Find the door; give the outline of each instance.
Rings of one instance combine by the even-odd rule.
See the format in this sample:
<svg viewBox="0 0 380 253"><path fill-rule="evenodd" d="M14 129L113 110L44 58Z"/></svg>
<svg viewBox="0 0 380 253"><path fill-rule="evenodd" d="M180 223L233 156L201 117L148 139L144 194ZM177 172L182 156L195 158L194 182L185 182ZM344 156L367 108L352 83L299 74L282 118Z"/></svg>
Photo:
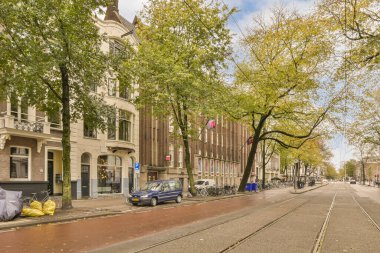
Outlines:
<svg viewBox="0 0 380 253"><path fill-rule="evenodd" d="M90 167L91 166L82 164L81 167L81 187L82 197L89 197L89 173Z"/></svg>
<svg viewBox="0 0 380 253"><path fill-rule="evenodd" d="M129 167L131 168L127 169L129 170L129 193L133 192L134 190L134 168Z"/></svg>
<svg viewBox="0 0 380 253"><path fill-rule="evenodd" d="M54 193L54 162L49 160L48 163L48 189L50 193L50 195L53 195Z"/></svg>
<svg viewBox="0 0 380 253"><path fill-rule="evenodd" d="M52 152L48 152L48 172L47 170L48 176L48 189L50 193L50 195L53 195L54 193L54 153Z"/></svg>

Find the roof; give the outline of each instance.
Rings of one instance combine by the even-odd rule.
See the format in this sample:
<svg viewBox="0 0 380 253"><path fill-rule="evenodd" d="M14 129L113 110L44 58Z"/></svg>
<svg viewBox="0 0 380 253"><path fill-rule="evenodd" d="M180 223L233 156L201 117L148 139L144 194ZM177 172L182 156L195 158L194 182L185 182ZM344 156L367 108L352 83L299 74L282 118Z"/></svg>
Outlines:
<svg viewBox="0 0 380 253"><path fill-rule="evenodd" d="M138 43L140 42L140 41L135 31L135 24L137 23L137 19L135 16L133 23L133 24L119 14L118 4L118 0L115 0L114 3L108 6L106 11L105 20L104 18L105 21L110 20L120 23L121 25L125 27L127 31L132 33L131 34Z"/></svg>

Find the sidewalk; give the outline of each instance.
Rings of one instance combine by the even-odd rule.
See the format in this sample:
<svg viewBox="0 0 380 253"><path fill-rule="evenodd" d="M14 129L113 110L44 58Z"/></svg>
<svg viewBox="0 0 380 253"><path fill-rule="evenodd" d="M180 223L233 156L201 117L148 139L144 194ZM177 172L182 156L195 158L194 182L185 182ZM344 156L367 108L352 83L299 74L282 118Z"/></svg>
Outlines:
<svg viewBox="0 0 380 253"><path fill-rule="evenodd" d="M64 222L68 222L74 220L92 218L96 217L114 215L137 211L142 211L142 207L136 206L133 206L127 203L125 196L119 195L121 196L115 196L108 198L103 197L94 199L74 200L72 202L74 208L67 210L62 210L61 208L57 208L55 213L53 216L31 217L19 217L12 221L4 222L0 222L0 230L13 230L22 227L44 224ZM243 193L240 193L233 195L214 197L184 197L183 202L206 202L229 198L234 198L248 195L257 194L254 192L247 192ZM297 190L296 194L298 194L321 187L320 185L316 187L308 187L304 189ZM154 208L168 207L164 205L159 205ZM149 207L143 207L144 208L151 208ZM59 207L59 201L57 201ZM185 196L188 194L184 193Z"/></svg>

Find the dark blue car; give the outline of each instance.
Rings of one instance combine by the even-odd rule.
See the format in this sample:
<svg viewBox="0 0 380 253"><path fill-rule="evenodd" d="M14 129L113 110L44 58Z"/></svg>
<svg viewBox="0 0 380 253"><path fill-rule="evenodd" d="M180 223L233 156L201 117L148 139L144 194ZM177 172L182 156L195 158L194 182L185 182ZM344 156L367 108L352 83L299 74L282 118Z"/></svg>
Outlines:
<svg viewBox="0 0 380 253"><path fill-rule="evenodd" d="M155 206L158 203L174 200L178 203L182 202L183 192L181 182L177 180L158 180L154 181L150 181L139 191L131 193L131 195L128 199L130 203L134 205L138 205L138 204Z"/></svg>

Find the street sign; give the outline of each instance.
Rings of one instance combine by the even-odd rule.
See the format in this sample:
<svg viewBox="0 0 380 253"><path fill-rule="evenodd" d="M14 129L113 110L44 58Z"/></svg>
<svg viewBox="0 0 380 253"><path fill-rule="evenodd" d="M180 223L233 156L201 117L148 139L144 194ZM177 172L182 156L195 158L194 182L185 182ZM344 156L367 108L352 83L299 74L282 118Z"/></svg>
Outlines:
<svg viewBox="0 0 380 253"><path fill-rule="evenodd" d="M135 164L135 172L138 173L140 172L140 165L137 161Z"/></svg>

